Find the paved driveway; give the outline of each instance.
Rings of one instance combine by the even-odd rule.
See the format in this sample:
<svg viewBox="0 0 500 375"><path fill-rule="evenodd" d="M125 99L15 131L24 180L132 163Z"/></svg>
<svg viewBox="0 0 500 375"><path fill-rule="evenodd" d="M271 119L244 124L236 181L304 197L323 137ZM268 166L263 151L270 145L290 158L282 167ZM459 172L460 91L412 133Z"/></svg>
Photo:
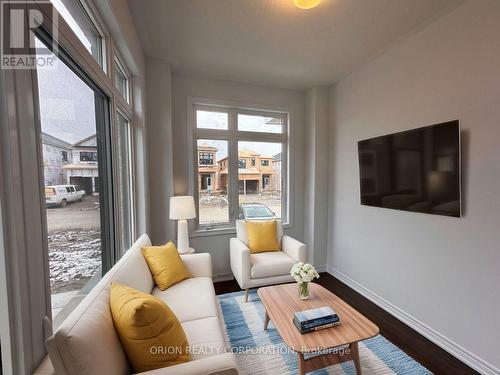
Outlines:
<svg viewBox="0 0 500 375"><path fill-rule="evenodd" d="M51 288L53 294L81 289L99 269L101 265L100 215L98 197L88 196L81 202L68 203L66 207L47 208L48 241L49 251L49 261Z"/></svg>
<svg viewBox="0 0 500 375"><path fill-rule="evenodd" d="M98 229L100 226L100 215L98 197L88 196L81 202L74 202L70 203L65 207L55 207L47 208L47 218L48 232L50 233L56 231L71 229Z"/></svg>

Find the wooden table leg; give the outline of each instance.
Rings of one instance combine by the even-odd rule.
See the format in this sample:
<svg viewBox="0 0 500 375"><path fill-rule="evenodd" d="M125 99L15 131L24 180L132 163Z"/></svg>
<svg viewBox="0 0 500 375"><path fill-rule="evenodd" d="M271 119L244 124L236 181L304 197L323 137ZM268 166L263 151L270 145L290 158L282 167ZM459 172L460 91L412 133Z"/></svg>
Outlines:
<svg viewBox="0 0 500 375"><path fill-rule="evenodd" d="M302 353L297 353L298 359L298 375L304 375L306 372L305 366L306 368L306 366L304 357Z"/></svg>
<svg viewBox="0 0 500 375"><path fill-rule="evenodd" d="M350 345L350 350L353 357L354 364L358 375L362 375L360 360L358 343L357 342Z"/></svg>
<svg viewBox="0 0 500 375"><path fill-rule="evenodd" d="M304 353L297 352L298 366L298 372L300 375L314 371L323 368L353 360L358 375L362 375L361 369L358 344L354 343L355 344L350 344L349 351L343 352L330 351L324 354L320 354L307 358L304 357Z"/></svg>
<svg viewBox="0 0 500 375"><path fill-rule="evenodd" d="M267 330L269 321L269 316L266 310L265 312L264 328L264 330Z"/></svg>

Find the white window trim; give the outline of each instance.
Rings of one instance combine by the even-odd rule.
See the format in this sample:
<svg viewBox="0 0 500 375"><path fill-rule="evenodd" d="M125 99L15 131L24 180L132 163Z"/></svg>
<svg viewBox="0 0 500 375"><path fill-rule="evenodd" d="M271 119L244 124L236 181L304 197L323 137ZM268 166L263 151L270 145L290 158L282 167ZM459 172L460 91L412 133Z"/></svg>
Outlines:
<svg viewBox="0 0 500 375"><path fill-rule="evenodd" d="M114 62L112 70L113 72L112 78L113 80L114 86L119 94L118 96L125 101L126 106L131 106L131 95L130 74L128 70L122 62L122 60L118 54L115 50L115 55L113 61ZM116 80L115 69L119 70L125 78L126 84L126 92L125 99L122 94L116 87L117 83Z"/></svg>
<svg viewBox="0 0 500 375"><path fill-rule="evenodd" d="M111 40L110 35L107 29L105 28L104 23L93 3L91 0L78 0L82 6L87 13L92 23L101 37L102 41L102 52L101 50L102 58L102 68L105 74L111 72L110 64L112 65L110 57L113 50L110 45Z"/></svg>
<svg viewBox="0 0 500 375"><path fill-rule="evenodd" d="M115 161L119 161L118 148L117 143L119 139L118 132L119 123L116 118L119 114L128 122L129 150L129 166L130 180L129 182L131 190L131 205L130 209L132 218L132 224L131 233L132 243L134 242L137 236L136 223L136 204L135 189L136 185L135 172L135 155L133 151L134 149L134 133L132 123L128 114L118 105L114 115L114 126L113 133L114 137L112 140L112 147L115 151L113 156ZM125 249L124 244L121 243L121 237L119 234L121 227L120 202L119 198L120 188L119 183L115 187L115 207L118 207L116 222L118 224L115 229L116 235L115 241L118 243L121 249ZM119 170L119 166L114 164L114 174L113 178L118 182L120 181Z"/></svg>
<svg viewBox="0 0 500 375"><path fill-rule="evenodd" d="M188 194L194 196L197 203L198 197L196 178L198 169L196 139L228 140L229 173L230 179L229 186L238 186L238 158L237 153L238 141L250 141L259 142L282 143L282 163L285 167L282 171L282 195L283 206L282 211L285 215L282 220L286 219L283 225L285 229L293 228L294 216L294 208L292 204L294 195L293 180L293 155L291 155L292 141L291 131L293 118L293 111L288 107L251 103L238 101L188 96L187 101L188 162ZM256 115L262 115L283 114L287 116L287 121L283 128L283 133L270 133L239 131L236 127L237 119L228 119L228 130L200 129L196 127L196 109L218 111L234 111ZM211 225L199 225L198 203L196 204L197 218L190 222L190 237L197 237L235 233L235 223L238 215L239 199L239 194L228 192L229 206L229 222ZM232 151L235 146L237 151Z"/></svg>

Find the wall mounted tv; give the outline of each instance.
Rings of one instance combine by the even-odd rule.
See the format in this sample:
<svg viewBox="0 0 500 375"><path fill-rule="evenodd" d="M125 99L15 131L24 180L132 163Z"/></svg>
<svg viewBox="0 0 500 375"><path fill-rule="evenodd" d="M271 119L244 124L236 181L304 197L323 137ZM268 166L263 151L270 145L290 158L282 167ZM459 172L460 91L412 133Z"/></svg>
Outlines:
<svg viewBox="0 0 500 375"><path fill-rule="evenodd" d="M460 133L459 120L434 125L369 139L358 142L358 148L360 171L360 182L361 204L371 206L457 217L461 217L461 180Z"/></svg>

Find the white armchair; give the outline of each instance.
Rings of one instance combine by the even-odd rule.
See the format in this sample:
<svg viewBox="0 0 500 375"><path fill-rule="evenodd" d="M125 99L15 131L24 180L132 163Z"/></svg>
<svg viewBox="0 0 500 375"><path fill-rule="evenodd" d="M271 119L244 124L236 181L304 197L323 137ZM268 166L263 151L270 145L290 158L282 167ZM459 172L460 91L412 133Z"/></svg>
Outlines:
<svg viewBox="0 0 500 375"><path fill-rule="evenodd" d="M307 262L307 250L306 245L284 234L281 222L277 222L277 231L278 237L281 247L281 251L265 252L261 253L251 254L248 245L248 237L244 220L237 220L236 224L237 238L231 238L230 243L230 256L231 268L235 278L241 288L245 290L245 301L247 301L249 289L257 287L295 281L290 274L292 266L298 262Z"/></svg>

